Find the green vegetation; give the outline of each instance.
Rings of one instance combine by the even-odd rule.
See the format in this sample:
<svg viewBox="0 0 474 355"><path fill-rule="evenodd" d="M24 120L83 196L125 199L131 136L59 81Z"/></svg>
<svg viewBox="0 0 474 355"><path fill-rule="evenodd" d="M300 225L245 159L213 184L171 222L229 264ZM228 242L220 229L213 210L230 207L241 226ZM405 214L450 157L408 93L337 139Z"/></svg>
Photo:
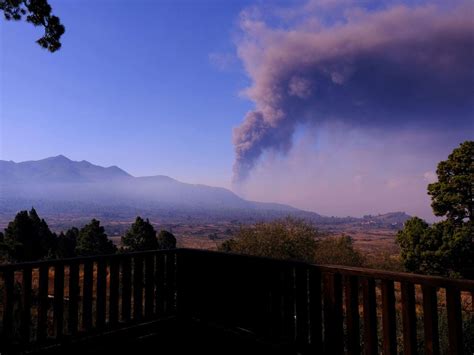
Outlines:
<svg viewBox="0 0 474 355"><path fill-rule="evenodd" d="M158 249L172 249L176 248L176 239L174 235L170 232L165 230L161 230L157 238Z"/></svg>
<svg viewBox="0 0 474 355"><path fill-rule="evenodd" d="M322 239L317 242L315 254L315 262L318 264L326 264L352 266L362 266L364 262L362 255L353 248L353 239L349 236L341 236L339 237L331 237Z"/></svg>
<svg viewBox="0 0 474 355"><path fill-rule="evenodd" d="M61 47L60 38L64 34L65 30L58 17L51 14L52 9L46 0L0 0L0 10L3 11L5 20L9 20L18 21L25 17L26 21L36 26L43 26L45 31L43 36L37 40L37 44L53 53Z"/></svg>
<svg viewBox="0 0 474 355"><path fill-rule="evenodd" d="M3 240L1 243L1 248L8 257L10 259L14 261L32 261L54 256L56 244L56 236L50 230L46 222L42 219L40 219L34 207L30 212L26 211L21 211L15 216L14 220L10 222L5 230Z"/></svg>
<svg viewBox="0 0 474 355"><path fill-rule="evenodd" d="M348 236L336 237L323 237L321 233L311 224L304 220L287 217L288 218L267 222L263 222L250 226L242 226L234 238L222 243L219 249L223 251L288 260L299 260L313 263L346 265L351 266L358 266L362 265L362 257L353 247L352 239Z"/></svg>
<svg viewBox="0 0 474 355"><path fill-rule="evenodd" d="M8 225L4 232L0 232L0 263L30 261L60 258L69 258L77 256L87 256L107 254L117 253L117 248L108 237L103 226L100 225L100 221L93 219L80 229L73 227L65 232L53 233L46 222L39 217L34 208L29 211L20 211ZM173 234L163 229L158 235L148 219L137 217L135 221L122 239L123 250L130 251L139 251L176 248L176 239Z"/></svg>
<svg viewBox="0 0 474 355"><path fill-rule="evenodd" d="M463 143L449 155L448 160L440 162L437 169L438 182L428 185L428 193L432 198L432 207L435 215L446 217L443 221L430 225L418 217L414 217L406 222L403 229L397 234L397 242L401 249L401 257L407 271L427 274L460 277L472 277L474 273L474 217L473 213L474 173L474 141L468 141Z"/></svg>
<svg viewBox="0 0 474 355"><path fill-rule="evenodd" d="M111 241L110 241L105 233L104 227L100 226L100 222L96 219L92 219L92 221L81 229L78 234L76 250L77 255L85 256L107 254L111 254L116 252L116 248Z"/></svg>
<svg viewBox="0 0 474 355"><path fill-rule="evenodd" d="M148 219L144 221L141 217L137 217L135 221L130 228L122 238L121 241L122 246L126 248L126 250L131 251L136 251L153 250L158 249L158 241L156 237L156 231L150 223Z"/></svg>
<svg viewBox="0 0 474 355"><path fill-rule="evenodd" d="M65 233L61 232L57 240L57 247L56 254L57 258L68 258L76 256L76 251L77 241L79 234L79 228L73 227Z"/></svg>
<svg viewBox="0 0 474 355"><path fill-rule="evenodd" d="M316 246L316 239L319 235L318 231L310 224L303 220L291 218L287 218L268 222L261 222L251 226L242 226L234 238L227 241L221 245L220 250L225 251L281 259L290 259L306 261L310 262L314 261L314 253Z"/></svg>
<svg viewBox="0 0 474 355"><path fill-rule="evenodd" d="M433 211L436 216L445 216L451 223L462 224L467 221L474 224L474 141L467 141L463 143L451 153L446 161L442 161L438 164L437 171L438 181L428 185L428 193L432 198L432 207Z"/></svg>

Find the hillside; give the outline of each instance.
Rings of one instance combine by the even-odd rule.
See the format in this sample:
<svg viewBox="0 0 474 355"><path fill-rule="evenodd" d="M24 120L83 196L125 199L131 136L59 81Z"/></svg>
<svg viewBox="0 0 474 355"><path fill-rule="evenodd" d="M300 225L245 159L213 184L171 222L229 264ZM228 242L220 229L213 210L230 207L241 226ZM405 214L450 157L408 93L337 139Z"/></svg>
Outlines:
<svg viewBox="0 0 474 355"><path fill-rule="evenodd" d="M397 228L401 226L408 216L401 212L361 218L347 217L343 218L322 216L316 213L302 210L283 204L255 202L243 199L228 189L198 184L188 184L164 175L141 177L135 177L116 166L106 167L95 165L87 161L73 161L61 155L40 160L16 163L12 161L0 161L0 227L6 224L18 210L36 207L42 215L59 224L85 221L93 216L109 223L129 220L138 215L143 215L165 223L212 223L218 221L232 221L236 223L247 223L291 215L307 219L328 229L338 230L342 226L356 226Z"/></svg>

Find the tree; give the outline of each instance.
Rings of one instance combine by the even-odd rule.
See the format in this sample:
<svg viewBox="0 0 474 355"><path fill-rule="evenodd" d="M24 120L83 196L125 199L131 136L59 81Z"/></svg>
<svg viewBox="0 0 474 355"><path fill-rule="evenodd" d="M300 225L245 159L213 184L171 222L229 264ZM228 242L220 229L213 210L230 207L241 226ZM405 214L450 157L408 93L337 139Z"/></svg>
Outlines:
<svg viewBox="0 0 474 355"><path fill-rule="evenodd" d="M433 211L436 216L445 216L448 220L459 223L468 220L474 223L474 141L467 141L463 143L451 153L446 161L442 161L438 164L437 171L438 181L428 185L428 193L432 199L432 207Z"/></svg>
<svg viewBox="0 0 474 355"><path fill-rule="evenodd" d="M43 36L37 40L37 44L53 53L61 47L60 38L64 34L65 30L58 17L51 14L52 9L46 0L0 0L0 8L4 13L4 19L9 20L20 21L25 15L27 22L31 23L35 26L43 26L45 31Z"/></svg>
<svg viewBox="0 0 474 355"><path fill-rule="evenodd" d="M77 242L76 251L77 255L85 256L96 255L108 254L112 254L116 252L116 248L114 244L108 238L103 227L100 224L100 220L92 219L90 223L86 225L80 230L78 235Z"/></svg>
<svg viewBox="0 0 474 355"><path fill-rule="evenodd" d="M317 242L315 253L315 262L318 264L326 264L352 266L362 266L363 262L363 257L358 251L354 249L353 240L350 236L344 236L337 237L329 237L322 239Z"/></svg>
<svg viewBox="0 0 474 355"><path fill-rule="evenodd" d="M234 238L223 243L219 249L223 251L254 255L279 259L285 259L300 260L310 262L314 262L317 240L319 233L313 225L301 219L297 219L290 217L268 222L261 222L251 226L242 226Z"/></svg>
<svg viewBox="0 0 474 355"><path fill-rule="evenodd" d="M176 239L174 235L170 232L165 230L161 230L157 237L158 245L158 249L172 249L176 248Z"/></svg>
<svg viewBox="0 0 474 355"><path fill-rule="evenodd" d="M428 185L428 193L432 198L432 207L435 215L446 217L446 220L430 225L416 216L406 222L403 229L397 233L397 241L401 250L401 258L407 271L429 274L460 277L458 276L470 277L474 276L474 230L473 207L474 167L474 142L468 141L463 143L449 155L448 160L440 162L437 169L438 181Z"/></svg>
<svg viewBox="0 0 474 355"><path fill-rule="evenodd" d="M141 217L137 217L135 221L131 226L131 227L122 238L121 241L122 245L130 251L138 251L153 250L158 249L158 241L156 235L156 231L150 223L148 219L144 221Z"/></svg>
<svg viewBox="0 0 474 355"><path fill-rule="evenodd" d="M79 231L77 227L73 227L65 232L67 233L61 232L57 239L57 243L56 258L68 258L76 256L76 250L77 240L79 235Z"/></svg>
<svg viewBox="0 0 474 355"><path fill-rule="evenodd" d="M40 219L35 209L33 207L30 212L24 211L20 211L8 225L3 238L3 248L7 253L10 259L14 261L32 261L54 256L56 245L56 235L52 233L44 219Z"/></svg>

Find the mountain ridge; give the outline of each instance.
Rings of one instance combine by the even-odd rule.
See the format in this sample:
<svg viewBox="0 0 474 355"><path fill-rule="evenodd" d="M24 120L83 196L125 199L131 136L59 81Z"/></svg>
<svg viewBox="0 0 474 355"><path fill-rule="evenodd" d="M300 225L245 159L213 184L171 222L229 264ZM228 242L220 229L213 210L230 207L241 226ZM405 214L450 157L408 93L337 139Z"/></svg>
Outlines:
<svg viewBox="0 0 474 355"><path fill-rule="evenodd" d="M389 226L402 224L409 216L402 212L393 212L360 218L352 217L327 217L314 212L302 210L285 204L251 201L242 198L229 189L201 184L184 183L166 175L157 175L136 177L117 166L102 167L85 160L74 161L62 155L42 159L19 162L0 160L0 214L11 214L14 210L31 208L31 206L39 206L52 214L71 213L78 216L97 214L127 216L139 213L166 216L178 215L184 218L200 216L206 218L214 216L230 219L236 217L253 220L277 218L291 215L308 219L320 224L358 223L368 225L384 225Z"/></svg>

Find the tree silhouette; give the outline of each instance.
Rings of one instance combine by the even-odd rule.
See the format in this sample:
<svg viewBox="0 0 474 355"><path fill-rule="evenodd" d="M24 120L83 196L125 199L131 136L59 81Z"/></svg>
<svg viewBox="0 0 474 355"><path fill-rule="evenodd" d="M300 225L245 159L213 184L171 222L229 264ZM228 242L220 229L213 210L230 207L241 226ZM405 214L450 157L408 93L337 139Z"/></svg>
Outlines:
<svg viewBox="0 0 474 355"><path fill-rule="evenodd" d="M100 220L92 219L90 223L84 226L79 232L77 240L76 251L77 255L84 256L107 254L112 254L116 252L116 248L112 242L108 238L103 227L100 224Z"/></svg>
<svg viewBox="0 0 474 355"><path fill-rule="evenodd" d="M51 232L46 222L38 216L36 211L33 207L30 212L25 211L21 211L15 216L14 220L10 222L5 230L3 244L8 254L9 258L15 261L32 261L54 256L56 245L56 235Z"/></svg>
<svg viewBox="0 0 474 355"><path fill-rule="evenodd" d="M450 220L454 222L462 222L466 219L474 223L474 141L467 141L463 143L451 153L446 161L442 161L438 164L437 171L438 181L428 185L428 193L432 198L432 208L436 216L445 216Z"/></svg>
<svg viewBox="0 0 474 355"><path fill-rule="evenodd" d="M64 34L65 30L58 17L51 14L52 9L46 0L0 0L0 8L4 13L4 19L18 21L26 16L26 21L33 24L35 26L43 26L45 31L43 36L36 41L40 46L52 52L56 51L61 47L60 38Z"/></svg>
<svg viewBox="0 0 474 355"><path fill-rule="evenodd" d="M68 258L76 256L76 250L77 240L79 235L79 231L77 227L72 227L65 233L61 232L57 239L57 243L56 258Z"/></svg>
<svg viewBox="0 0 474 355"><path fill-rule="evenodd" d="M122 238L121 240L122 246L126 247L128 251L135 251L154 250L158 248L158 243L155 230L148 220L144 220L140 217L137 217L135 221L130 228Z"/></svg>
<svg viewBox="0 0 474 355"><path fill-rule="evenodd" d="M474 142L468 141L463 143L449 155L448 160L440 162L437 169L438 181L428 185L428 192L432 199L432 207L435 215L446 217L446 220L430 225L418 217L413 217L406 222L403 229L397 233L397 241L401 250L401 257L405 267L409 271L436 275L474 277L474 229L473 206L474 166Z"/></svg>
<svg viewBox="0 0 474 355"><path fill-rule="evenodd" d="M165 230L161 230L157 237L158 241L158 249L172 249L176 248L176 239L174 235L170 232Z"/></svg>

